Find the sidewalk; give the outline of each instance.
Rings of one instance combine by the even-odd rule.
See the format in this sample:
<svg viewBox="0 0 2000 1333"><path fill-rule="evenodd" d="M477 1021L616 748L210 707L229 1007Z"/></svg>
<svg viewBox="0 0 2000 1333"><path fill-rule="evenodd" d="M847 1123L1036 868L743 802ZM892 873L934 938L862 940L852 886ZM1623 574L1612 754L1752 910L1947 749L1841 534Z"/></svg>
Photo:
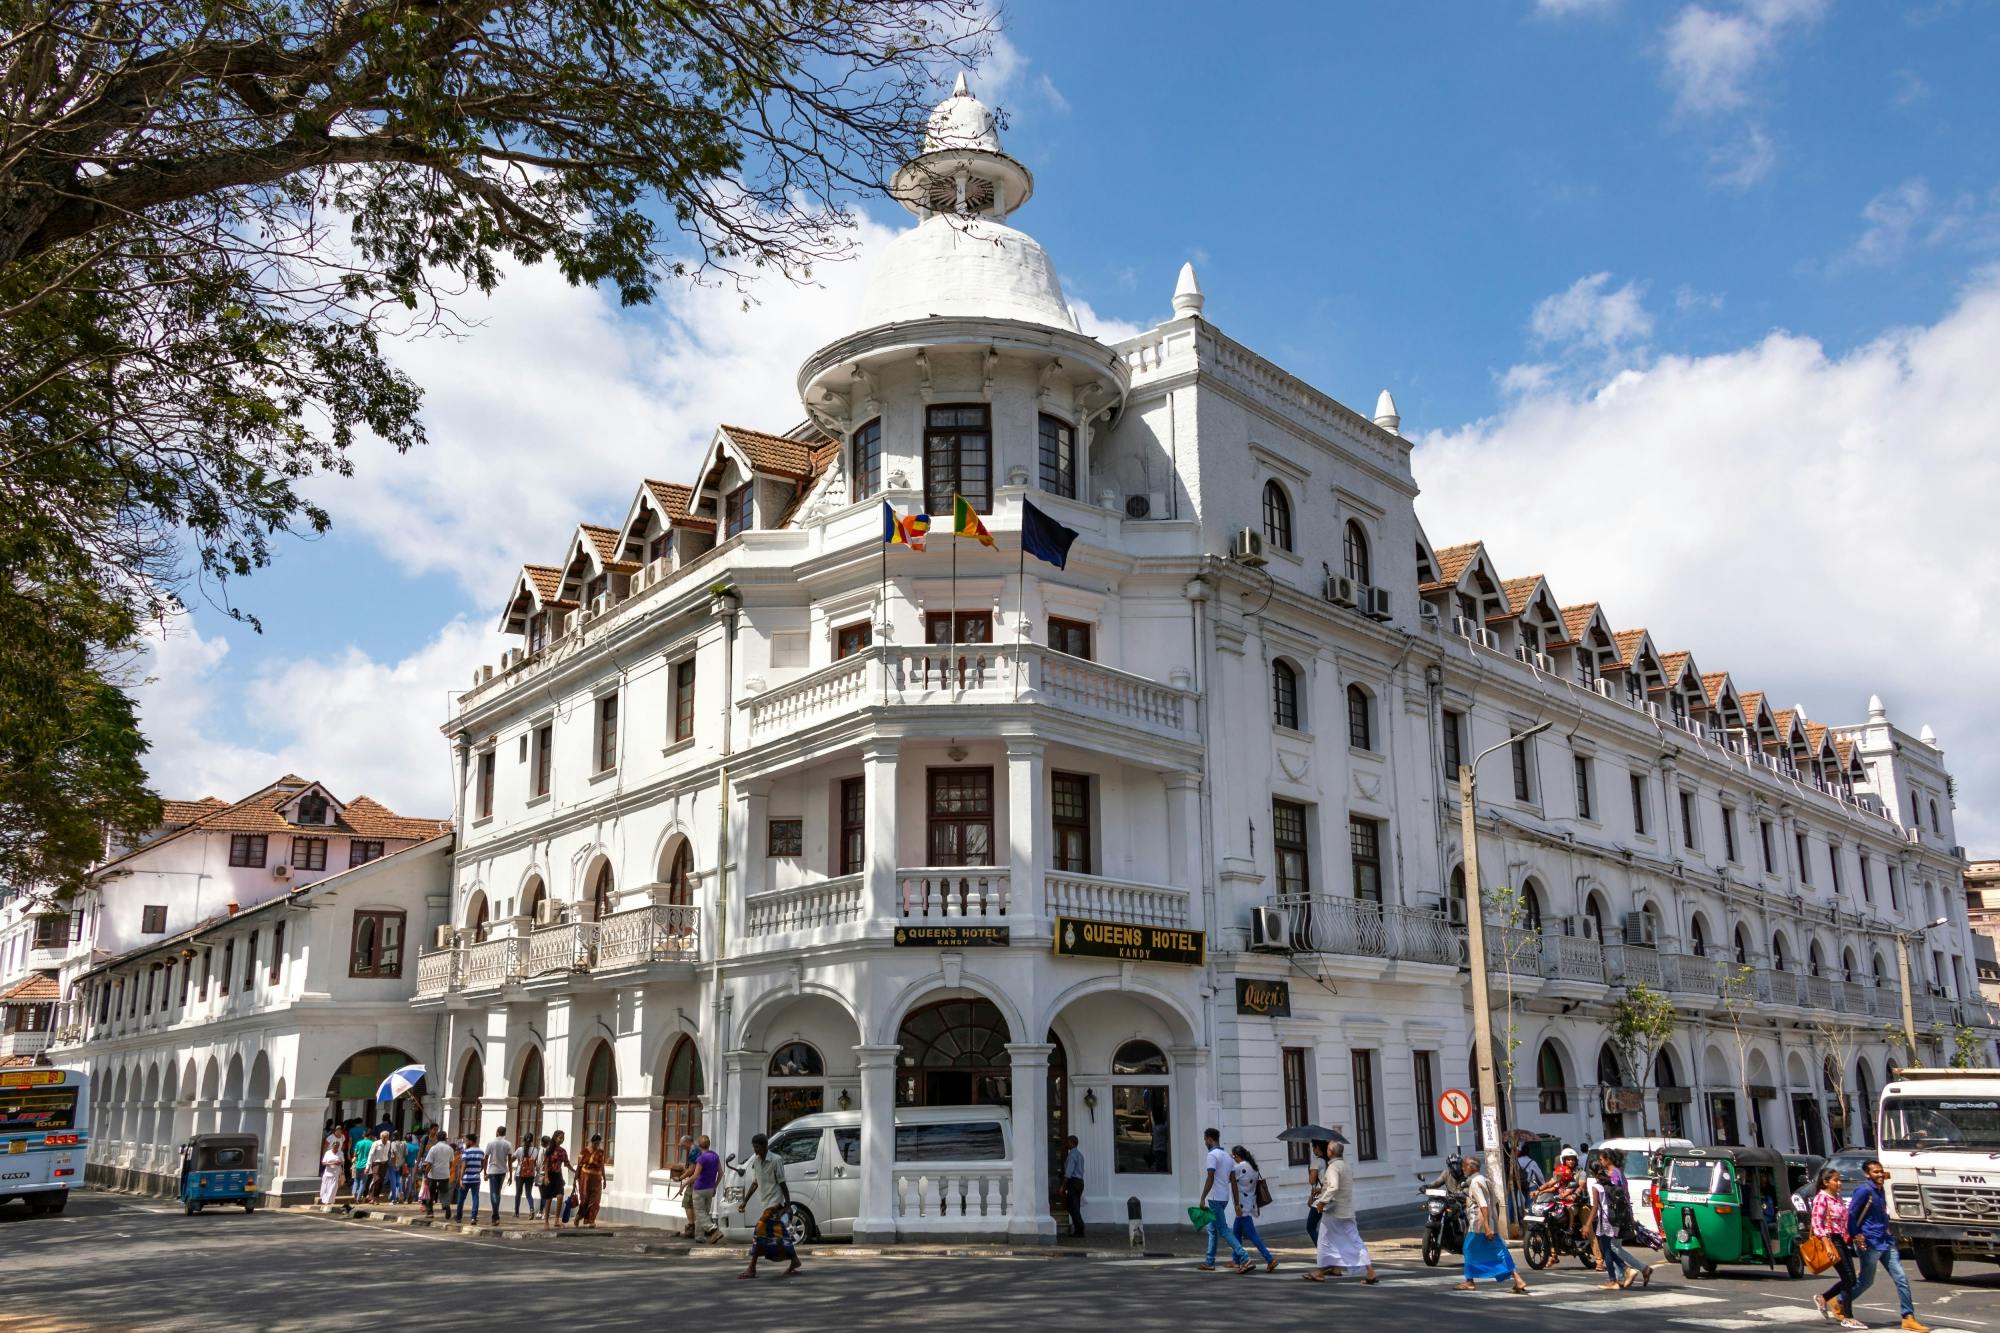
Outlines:
<svg viewBox="0 0 2000 1333"><path fill-rule="evenodd" d="M314 1204L284 1210L366 1225L422 1227L438 1232L520 1243L578 1243L593 1250L615 1253L741 1260L748 1238L732 1236L720 1244L696 1244L669 1227L610 1223L587 1229L571 1227L543 1229L539 1221L504 1213L497 1227L483 1216L480 1224L454 1222L440 1209L436 1217L425 1217L421 1204L337 1204L330 1206ZM819 1258L868 1258L901 1255L941 1257L997 1257L1098 1260L1183 1258L1198 1263L1205 1253L1205 1235L1188 1227L1148 1230L1144 1250L1134 1250L1113 1223L1080 1240L1060 1236L1052 1245L1025 1246L1001 1241L910 1241L889 1246L820 1241L798 1246L802 1255ZM1421 1229L1397 1226L1362 1232L1379 1263L1415 1258L1420 1248ZM1315 1254L1302 1231L1264 1238L1281 1264L1310 1264Z"/></svg>

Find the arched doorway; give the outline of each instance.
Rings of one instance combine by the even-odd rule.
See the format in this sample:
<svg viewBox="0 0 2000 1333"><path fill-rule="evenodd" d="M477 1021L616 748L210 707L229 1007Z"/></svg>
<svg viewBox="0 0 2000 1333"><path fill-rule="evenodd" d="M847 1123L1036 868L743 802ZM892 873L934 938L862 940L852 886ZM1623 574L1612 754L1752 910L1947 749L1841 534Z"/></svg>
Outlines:
<svg viewBox="0 0 2000 1333"><path fill-rule="evenodd" d="M591 920L602 921L614 912L616 903L615 878L610 861L601 862L594 877L591 894Z"/></svg>
<svg viewBox="0 0 2000 1333"><path fill-rule="evenodd" d="M1861 1113L1858 1117L1862 1143L1867 1147L1874 1148L1876 1143L1873 1109L1876 1104L1866 1059L1857 1061L1855 1073L1856 1077L1856 1101Z"/></svg>
<svg viewBox="0 0 2000 1333"><path fill-rule="evenodd" d="M825 1061L817 1049L807 1041L793 1040L783 1044L771 1055L767 1070L767 1101L766 1132L773 1135L786 1124L802 1115L815 1114L825 1109Z"/></svg>
<svg viewBox="0 0 2000 1333"><path fill-rule="evenodd" d="M1069 1134L1068 1101L1069 1081L1067 1052L1058 1034L1051 1028L1044 1039L1051 1047L1047 1072L1048 1168L1047 1184L1051 1213L1059 1215L1062 1197L1062 1167L1066 1153L1066 1139Z"/></svg>
<svg viewBox="0 0 2000 1333"><path fill-rule="evenodd" d="M482 942L487 938L490 926L490 904L486 894L480 890L475 890L467 907L465 926L469 932L472 942Z"/></svg>
<svg viewBox="0 0 2000 1333"><path fill-rule="evenodd" d="M994 1004L982 998L947 999L913 1011L904 1018L899 1033L898 1105L1011 1105L1011 1058L1006 1048L1010 1038L1005 1019Z"/></svg>
<svg viewBox="0 0 2000 1333"><path fill-rule="evenodd" d="M1661 1115L1661 1132L1665 1137L1687 1138L1687 1107L1691 1101L1691 1091L1680 1084L1671 1048L1662 1046L1655 1056L1653 1078Z"/></svg>
<svg viewBox="0 0 2000 1333"><path fill-rule="evenodd" d="M543 1123L544 1067L540 1050L530 1048L523 1053L514 1086L515 1095L510 1123L516 1129L522 1143L540 1140Z"/></svg>
<svg viewBox="0 0 2000 1333"><path fill-rule="evenodd" d="M676 1040L668 1057L662 1079L662 1106L658 1165L661 1170L678 1169L685 1165L685 1157L679 1146L682 1137L697 1139L702 1132L701 1098L704 1088L699 1052L693 1039L684 1035Z"/></svg>
<svg viewBox="0 0 2000 1333"><path fill-rule="evenodd" d="M694 861L691 844L685 837L677 840L661 879L664 906L690 906L693 902Z"/></svg>
<svg viewBox="0 0 2000 1333"><path fill-rule="evenodd" d="M1152 1041L1137 1038L1121 1043L1112 1060L1112 1106L1115 1170L1125 1174L1169 1174L1172 1170L1171 1110L1169 1102L1171 1070L1165 1053Z"/></svg>
<svg viewBox="0 0 2000 1333"><path fill-rule="evenodd" d="M1623 1113L1610 1111L1606 1094L1624 1088L1624 1077L1617 1055L1607 1042L1601 1047L1597 1060L1597 1079L1604 1138L1617 1138L1625 1135L1625 1117Z"/></svg>
<svg viewBox="0 0 2000 1333"><path fill-rule="evenodd" d="M484 1090L483 1061L476 1051L467 1053L456 1089L456 1114L454 1132L461 1139L468 1134L478 1137L482 1134L481 1106Z"/></svg>
<svg viewBox="0 0 2000 1333"><path fill-rule="evenodd" d="M593 1136L601 1136L608 1163L611 1159L615 1140L615 1100L617 1093L617 1080L615 1058L610 1044L600 1040L594 1046L589 1057L583 1082L583 1117L577 1145L579 1149L587 1145Z"/></svg>
<svg viewBox="0 0 2000 1333"><path fill-rule="evenodd" d="M1538 1110L1545 1115L1563 1115L1568 1113L1568 1083L1560 1050L1552 1040L1545 1040L1539 1049L1536 1064L1538 1095Z"/></svg>
<svg viewBox="0 0 2000 1333"><path fill-rule="evenodd" d="M395 1070L414 1062L408 1054L395 1048L376 1047L357 1052L340 1065L330 1079L327 1088L328 1108L327 1119L340 1127L361 1124L372 1126L385 1122L398 1131L409 1131L426 1122L422 1107L423 1087L384 1105L375 1101L382 1080Z"/></svg>
<svg viewBox="0 0 2000 1333"><path fill-rule="evenodd" d="M519 915L532 922L538 921L543 903L547 896L545 886L540 876L531 876L521 893Z"/></svg>

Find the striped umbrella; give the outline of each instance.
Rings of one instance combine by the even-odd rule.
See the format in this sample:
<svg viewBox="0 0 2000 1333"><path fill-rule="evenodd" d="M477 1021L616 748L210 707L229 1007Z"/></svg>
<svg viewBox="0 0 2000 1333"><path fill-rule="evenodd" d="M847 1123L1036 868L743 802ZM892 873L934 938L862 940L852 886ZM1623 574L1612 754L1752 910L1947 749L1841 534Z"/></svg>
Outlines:
<svg viewBox="0 0 2000 1333"><path fill-rule="evenodd" d="M421 1064L410 1064L395 1070L383 1080L379 1087L376 1100L383 1103L389 1102L413 1089L426 1076L426 1067Z"/></svg>

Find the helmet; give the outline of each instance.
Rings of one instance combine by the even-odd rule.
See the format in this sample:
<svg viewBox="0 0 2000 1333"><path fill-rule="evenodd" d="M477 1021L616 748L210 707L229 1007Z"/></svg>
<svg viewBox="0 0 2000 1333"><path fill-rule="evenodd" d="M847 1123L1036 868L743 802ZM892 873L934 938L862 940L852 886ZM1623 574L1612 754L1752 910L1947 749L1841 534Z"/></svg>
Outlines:
<svg viewBox="0 0 2000 1333"><path fill-rule="evenodd" d="M1569 1161L1575 1161L1579 1160L1579 1154L1574 1148L1566 1147L1561 1150L1559 1156L1560 1160Z"/></svg>

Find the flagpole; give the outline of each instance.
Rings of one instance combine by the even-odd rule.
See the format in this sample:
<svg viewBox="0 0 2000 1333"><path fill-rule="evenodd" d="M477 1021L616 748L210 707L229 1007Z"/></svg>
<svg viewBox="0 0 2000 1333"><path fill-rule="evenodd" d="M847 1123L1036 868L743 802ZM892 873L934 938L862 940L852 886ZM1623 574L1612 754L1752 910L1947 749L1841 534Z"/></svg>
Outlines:
<svg viewBox="0 0 2000 1333"><path fill-rule="evenodd" d="M953 500L952 541L952 552L950 582L950 608L948 612L949 630L947 644L953 650L957 648L956 638L958 610L957 611L956 582L957 550L959 538L957 516L957 506L961 497L954 491Z"/></svg>
<svg viewBox="0 0 2000 1333"><path fill-rule="evenodd" d="M1014 668L1014 700L1019 700L1022 660L1024 653L1025 630L1024 590L1025 568L1025 509L1022 520L1022 530L1018 533L1019 547L1017 566L1017 649Z"/></svg>
<svg viewBox="0 0 2000 1333"><path fill-rule="evenodd" d="M876 654L880 668L882 681L882 701L885 706L888 700L887 640L889 636L887 589L887 552L891 543L888 539L890 534L885 531L881 549L881 582L878 597L878 634L883 642L879 646L881 651ZM892 506L888 511L892 522L895 517Z"/></svg>

